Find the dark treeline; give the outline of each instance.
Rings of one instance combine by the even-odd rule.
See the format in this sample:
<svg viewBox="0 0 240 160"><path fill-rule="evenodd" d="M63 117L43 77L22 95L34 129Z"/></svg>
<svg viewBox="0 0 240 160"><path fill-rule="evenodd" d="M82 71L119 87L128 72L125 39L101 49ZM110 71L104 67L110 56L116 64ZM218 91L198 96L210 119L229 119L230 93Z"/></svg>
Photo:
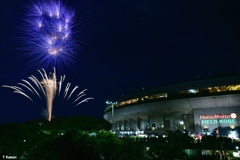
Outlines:
<svg viewBox="0 0 240 160"><path fill-rule="evenodd" d="M159 136L155 137L142 138L134 136L124 136L120 139L117 134L112 134L109 130L111 129L111 125L103 119L88 117L70 117L68 118L57 118L50 122L42 120L36 120L19 124L15 123L3 124L0 125L0 156L17 156L18 159L23 158L38 160L46 159L57 160L73 160L78 159L85 160L96 160L100 159L109 160L126 160L130 159L145 160L180 160L221 159L232 157L224 148L234 146L236 145L227 138L213 136L203 137L201 142L197 142L194 138L188 136L187 132L176 131L174 132L168 132L166 137ZM211 154L205 155L200 152L207 149L211 150ZM186 149L191 149L194 154L190 154L186 152ZM228 154L229 155L224 157L222 156Z"/></svg>

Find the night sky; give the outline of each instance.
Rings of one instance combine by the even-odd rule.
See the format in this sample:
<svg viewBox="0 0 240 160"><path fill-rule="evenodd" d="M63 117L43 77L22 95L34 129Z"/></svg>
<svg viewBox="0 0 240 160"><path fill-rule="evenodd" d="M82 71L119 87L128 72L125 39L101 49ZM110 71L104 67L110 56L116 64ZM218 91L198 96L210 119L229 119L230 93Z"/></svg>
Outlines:
<svg viewBox="0 0 240 160"><path fill-rule="evenodd" d="M106 100L113 100L124 95L141 90L141 88L149 88L211 76L225 74L240 74L240 3L236 1L187 1L131 0L65 0L64 4L74 9L77 13L77 17L75 22L82 22L88 30L85 32L86 42L84 46L82 44L75 60L74 68L65 68L59 72L61 75L66 74L66 82L70 82L74 85L79 85L81 89L88 88L87 95L96 98L75 108L66 102L66 103L57 102L52 113L55 117L64 116L74 116L78 115L102 117ZM20 52L18 46L24 47L24 45L18 37L22 32L19 26L23 24L22 20L26 13L25 6L31 2L28 0L0 0L0 17L1 21L0 30L0 85L14 85L24 79L31 75L38 75L37 71L40 67L32 66L24 56L19 56ZM38 101L33 103L19 94L14 94L11 89L5 88L0 88L0 123L19 122L40 118L44 119L43 112L44 102ZM82 28L77 25L76 30ZM81 38L76 33L75 37ZM45 69L49 72L52 70Z"/></svg>

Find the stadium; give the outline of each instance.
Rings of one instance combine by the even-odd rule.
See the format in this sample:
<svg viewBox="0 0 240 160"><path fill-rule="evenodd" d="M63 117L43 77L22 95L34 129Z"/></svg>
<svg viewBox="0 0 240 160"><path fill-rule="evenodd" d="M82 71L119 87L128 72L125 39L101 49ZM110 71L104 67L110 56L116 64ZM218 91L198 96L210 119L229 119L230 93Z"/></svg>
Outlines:
<svg viewBox="0 0 240 160"><path fill-rule="evenodd" d="M154 133L159 135L163 135L168 131L174 131L178 130L187 131L192 134L198 135L201 134L209 135L216 134L233 138L238 138L238 132L240 112L240 75L236 76L218 77L185 82L176 84L167 85L160 87L149 89L144 89L128 96L124 96L112 102L108 101L104 113L104 119L108 121L112 124L112 131L118 131L125 134L148 133Z"/></svg>

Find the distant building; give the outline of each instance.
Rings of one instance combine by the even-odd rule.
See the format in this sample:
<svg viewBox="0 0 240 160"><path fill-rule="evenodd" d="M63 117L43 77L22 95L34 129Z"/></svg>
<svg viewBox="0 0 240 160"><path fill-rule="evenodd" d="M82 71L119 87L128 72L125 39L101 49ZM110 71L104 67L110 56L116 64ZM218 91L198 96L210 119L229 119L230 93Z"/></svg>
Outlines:
<svg viewBox="0 0 240 160"><path fill-rule="evenodd" d="M139 131L161 133L170 130L184 130L189 131L193 134L216 134L233 138L237 138L238 134L235 129L239 127L240 109L240 76L213 78L194 81L175 84L165 86L156 88L142 90L134 94L122 97L118 99L118 103L113 103L109 102L104 113L104 118L112 124L112 130L115 131L132 131L130 132Z"/></svg>

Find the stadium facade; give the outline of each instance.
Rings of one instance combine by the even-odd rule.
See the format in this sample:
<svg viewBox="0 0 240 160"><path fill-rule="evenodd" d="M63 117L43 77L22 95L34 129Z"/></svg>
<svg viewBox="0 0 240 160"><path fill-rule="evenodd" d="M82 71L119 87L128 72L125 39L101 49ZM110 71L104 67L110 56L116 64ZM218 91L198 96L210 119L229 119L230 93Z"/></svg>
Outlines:
<svg viewBox="0 0 240 160"><path fill-rule="evenodd" d="M116 103L109 101L104 113L104 119L108 121L112 124L112 131L121 131L134 133L139 132L164 134L166 131L185 130L193 134L218 134L222 136L227 136L233 138L238 138L238 131L240 116L240 76L213 78L168 85L161 87L142 90L130 95L119 98Z"/></svg>

